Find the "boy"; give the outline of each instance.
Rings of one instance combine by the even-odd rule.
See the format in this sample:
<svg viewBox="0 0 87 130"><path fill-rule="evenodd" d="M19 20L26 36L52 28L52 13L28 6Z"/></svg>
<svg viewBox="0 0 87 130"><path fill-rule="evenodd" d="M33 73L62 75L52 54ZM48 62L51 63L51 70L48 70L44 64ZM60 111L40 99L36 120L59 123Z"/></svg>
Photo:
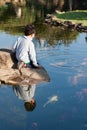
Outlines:
<svg viewBox="0 0 87 130"><path fill-rule="evenodd" d="M25 26L24 35L23 37L19 37L13 46L12 51L16 53L16 57L18 61L18 68L19 70L23 67L25 66L26 67L31 65L33 68L38 68L39 66L36 59L36 55L35 48L33 42L34 41L32 41L35 36L35 28L33 24L30 24Z"/></svg>

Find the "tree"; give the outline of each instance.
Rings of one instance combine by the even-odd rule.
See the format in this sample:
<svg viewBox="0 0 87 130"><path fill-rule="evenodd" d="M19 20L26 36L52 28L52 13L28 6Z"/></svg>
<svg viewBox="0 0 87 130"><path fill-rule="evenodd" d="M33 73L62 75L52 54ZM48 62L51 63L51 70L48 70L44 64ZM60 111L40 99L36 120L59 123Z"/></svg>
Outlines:
<svg viewBox="0 0 87 130"><path fill-rule="evenodd" d="M72 0L69 0L69 10L72 11Z"/></svg>

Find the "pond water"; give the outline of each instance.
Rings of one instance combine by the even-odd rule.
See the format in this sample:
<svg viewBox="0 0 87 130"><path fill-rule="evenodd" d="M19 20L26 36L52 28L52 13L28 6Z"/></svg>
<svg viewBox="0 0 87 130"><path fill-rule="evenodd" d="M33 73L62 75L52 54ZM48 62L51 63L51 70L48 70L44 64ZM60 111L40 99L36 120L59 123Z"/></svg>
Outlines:
<svg viewBox="0 0 87 130"><path fill-rule="evenodd" d="M18 98L14 90L14 87L10 85L6 85L2 84L0 87L0 130L53 130L75 130L86 130L87 128L87 114L86 116L87 108L87 43L85 39L86 35L85 33L79 33L76 39L71 41L71 43L67 45L60 43L55 40L56 42L55 46L51 46L47 43L45 39L41 39L41 47L38 43L36 46L37 56L38 61L41 64L45 67L47 71L50 76L51 80L49 83L45 82L36 85L35 94L34 92L34 97L36 101L36 108L31 112L26 111L24 105L24 101ZM10 48L12 47L12 43L15 41L18 36L15 35L15 36L8 34L4 32L0 32L0 48Z"/></svg>

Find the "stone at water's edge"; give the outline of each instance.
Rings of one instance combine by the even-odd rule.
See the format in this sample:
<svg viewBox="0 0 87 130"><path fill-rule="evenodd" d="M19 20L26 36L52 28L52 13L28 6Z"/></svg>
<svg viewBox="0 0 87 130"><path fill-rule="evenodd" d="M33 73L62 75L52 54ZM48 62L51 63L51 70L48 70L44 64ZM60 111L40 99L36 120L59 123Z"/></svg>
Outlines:
<svg viewBox="0 0 87 130"><path fill-rule="evenodd" d="M48 82L50 81L50 78L46 70L42 67L38 69L30 68L22 68L21 70L22 76L20 73L18 69L17 68L17 60L14 53L12 53L12 51L8 49L0 49L0 82L2 83L14 85L20 85L24 84L25 85L33 84L37 84L37 83L45 81Z"/></svg>

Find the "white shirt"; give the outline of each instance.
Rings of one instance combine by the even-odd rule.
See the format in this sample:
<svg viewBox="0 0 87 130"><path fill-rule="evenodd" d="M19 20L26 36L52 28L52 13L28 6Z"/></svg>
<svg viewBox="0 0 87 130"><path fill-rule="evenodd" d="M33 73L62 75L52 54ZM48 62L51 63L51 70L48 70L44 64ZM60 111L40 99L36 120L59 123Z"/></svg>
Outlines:
<svg viewBox="0 0 87 130"><path fill-rule="evenodd" d="M34 83L33 85L27 86L18 86L13 88L13 89L15 93L18 98L24 100L26 102L31 101L34 96L35 92L36 85Z"/></svg>
<svg viewBox="0 0 87 130"><path fill-rule="evenodd" d="M36 54L34 45L32 41L32 40L33 39L28 36L22 36L24 37L19 37L13 46L12 49L13 52L16 52L16 57L19 62L22 61L25 63L29 63L31 59L33 63L35 66L38 66L36 58Z"/></svg>

